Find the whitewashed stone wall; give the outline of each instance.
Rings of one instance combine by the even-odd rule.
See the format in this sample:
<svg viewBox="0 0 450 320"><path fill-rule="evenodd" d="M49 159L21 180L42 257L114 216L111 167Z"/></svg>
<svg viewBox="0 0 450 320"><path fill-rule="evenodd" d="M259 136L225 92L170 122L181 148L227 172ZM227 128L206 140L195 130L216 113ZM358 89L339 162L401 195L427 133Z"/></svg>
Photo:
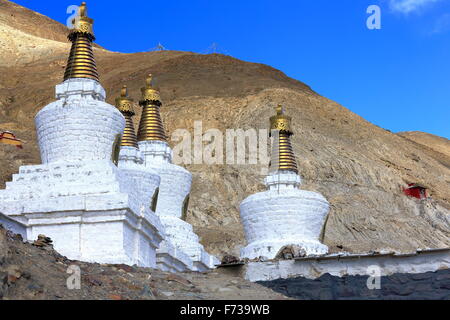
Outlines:
<svg viewBox="0 0 450 320"><path fill-rule="evenodd" d="M48 105L38 112L35 118L38 139L41 155L42 163L61 161L77 161L111 159L111 152L116 136L122 134L125 124L122 114L114 107L104 102L104 90L96 81L88 79L70 79L56 87L57 96L58 100Z"/></svg>
<svg viewBox="0 0 450 320"><path fill-rule="evenodd" d="M316 279L327 273L333 276L343 277L349 275L373 275L374 268L378 268L380 276L388 276L399 273L402 274L415 274L420 273L433 272L450 268L450 249L445 249L439 250L422 250L408 254L380 254L376 255L364 254L360 255L354 254L328 256L307 258L303 259L260 262L249 262L242 270L243 276L248 280L253 282L302 277L310 279Z"/></svg>
<svg viewBox="0 0 450 320"><path fill-rule="evenodd" d="M265 184L269 190L274 190L278 191L286 189L297 189L301 186L302 180L301 182L301 177L297 174L292 172L286 171L284 172L276 172L268 175L264 180Z"/></svg>
<svg viewBox="0 0 450 320"><path fill-rule="evenodd" d="M157 251L157 268L163 271L174 272L181 272L190 271L194 270L193 259L181 250L176 247L168 240L164 240L160 245Z"/></svg>
<svg viewBox="0 0 450 320"><path fill-rule="evenodd" d="M198 236L194 233L192 225L180 219L170 215L160 215L161 222L165 227L165 233L167 237L173 245L175 247L180 249L193 260L194 270L197 271L205 271L221 263L217 258L208 254L200 243Z"/></svg>
<svg viewBox="0 0 450 320"><path fill-rule="evenodd" d="M161 178L157 208L156 213L159 215L172 215L181 219L183 204L190 192L192 180L192 176L190 172L179 166L170 163L171 159L171 150L167 143L158 141L144 141L139 143L139 148L144 158L144 163L145 167L156 171Z"/></svg>
<svg viewBox="0 0 450 320"><path fill-rule="evenodd" d="M153 169L144 167L142 156L138 149L131 147L121 147L118 166L125 176L134 180L135 187L140 194L140 197L145 204L150 208L157 188L159 188L161 179L158 173Z"/></svg>
<svg viewBox="0 0 450 320"><path fill-rule="evenodd" d="M13 175L13 182L8 182L5 190L0 190L0 210L11 218L20 221L27 226L27 238L31 240L36 239L39 234L45 234L53 239L56 250L71 259L91 262L136 264L141 266L156 267L156 249L161 241L164 233L160 220L150 209L146 199L142 195L142 191L137 188L134 180L129 178L126 173L114 166L111 161L98 160L78 163L54 163L43 165L21 167L19 174Z"/></svg>
<svg viewBox="0 0 450 320"><path fill-rule="evenodd" d="M165 247L158 250L158 260L160 256L162 261L168 261L168 255L183 253L179 259L183 261L183 255L188 256L193 263L189 265L190 270L199 271L205 271L215 267L219 263L218 259L208 254L200 243L197 235L195 234L191 225L181 219L183 215L183 206L191 190L192 176L190 172L183 168L175 165L171 163L172 155L172 151L167 143L158 141L143 141L139 143L139 148L144 158L144 163L145 167L156 171L161 178L157 207L156 212L165 228L165 237L166 243ZM176 251L169 249L172 246ZM179 257L171 256L176 259Z"/></svg>
<svg viewBox="0 0 450 320"><path fill-rule="evenodd" d="M141 153L137 148L128 146L122 146L120 150L118 162L118 167L122 169L127 169L142 170L146 168L143 165L143 157Z"/></svg>
<svg viewBox="0 0 450 320"><path fill-rule="evenodd" d="M164 163L172 163L172 151L170 147L166 142L160 141L142 141L138 142L139 146L139 149L143 156L144 164L147 166L158 166Z"/></svg>
<svg viewBox="0 0 450 320"><path fill-rule="evenodd" d="M148 200L148 207L152 204L153 200L156 195L156 191L157 187L159 195L160 178L159 174L154 170L149 167L144 166L144 161L141 151L134 147L123 146L120 151L118 167L119 166L124 174L135 181L136 186L141 193L141 197ZM194 270L193 262L191 258L182 251L178 249L168 240L164 240L160 243L156 253L156 264L158 269L170 272L181 272ZM167 239L166 230L164 230L163 238Z"/></svg>
<svg viewBox="0 0 450 320"><path fill-rule="evenodd" d="M181 167L169 163L165 163L158 167L150 167L157 171L161 178L161 181L158 202L156 213L159 215L170 215L178 218L182 218L183 210L183 205L190 192L192 176L188 171Z"/></svg>
<svg viewBox="0 0 450 320"><path fill-rule="evenodd" d="M318 255L327 253L328 247L320 243L319 239L324 222L329 210L329 204L323 196L317 193L297 189L301 182L300 177L296 174L279 172L266 177L266 183L269 189L268 191L255 194L248 197L240 204L240 213L248 245L241 250L241 257L251 259L263 257L267 259L274 259L282 247L289 245L296 245L304 249L307 255Z"/></svg>

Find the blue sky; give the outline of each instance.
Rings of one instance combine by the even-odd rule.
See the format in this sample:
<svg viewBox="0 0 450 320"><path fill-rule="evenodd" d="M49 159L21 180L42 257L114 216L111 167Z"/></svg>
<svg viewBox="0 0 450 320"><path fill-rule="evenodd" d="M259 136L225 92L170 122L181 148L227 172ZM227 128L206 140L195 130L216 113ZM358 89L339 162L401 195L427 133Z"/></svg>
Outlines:
<svg viewBox="0 0 450 320"><path fill-rule="evenodd" d="M227 54L243 60L268 64L309 85L318 93L338 102L374 124L394 132L405 131L423 131L450 138L450 0L258 0L201 0L179 1L168 0L152 1L118 1L92 0L87 2L90 16L95 19L95 31L98 43L110 50L124 52L138 52L151 50L160 42L168 49L210 53L213 42L217 44L217 52ZM64 23L68 20L66 10L69 5L82 3L73 0L41 1L18 0L13 1ZM366 12L369 5L378 5L381 9L381 30L369 30L365 23L370 15Z"/></svg>

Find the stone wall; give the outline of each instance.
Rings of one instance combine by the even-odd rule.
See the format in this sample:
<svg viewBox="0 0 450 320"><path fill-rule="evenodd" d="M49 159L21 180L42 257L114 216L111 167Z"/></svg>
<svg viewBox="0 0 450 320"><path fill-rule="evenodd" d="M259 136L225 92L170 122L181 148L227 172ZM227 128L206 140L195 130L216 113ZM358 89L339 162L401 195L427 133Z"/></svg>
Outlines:
<svg viewBox="0 0 450 320"><path fill-rule="evenodd" d="M125 121L122 115L115 107L104 102L105 96L104 90L98 82L88 79L70 79L56 86L56 96L58 100L47 105L37 113L35 120L38 140L43 164L60 161L66 162L94 160L111 160L113 145L118 134L122 134L125 125Z"/></svg>
<svg viewBox="0 0 450 320"><path fill-rule="evenodd" d="M381 277L381 289L377 290L369 290L367 286L368 276L355 276L337 277L326 274L314 280L304 278L282 279L271 281L263 281L258 283L275 291L296 299L309 300L359 300L363 299L390 300L446 300L450 299L450 269L418 274L397 274Z"/></svg>
<svg viewBox="0 0 450 320"><path fill-rule="evenodd" d="M40 233L53 238L56 250L71 259L91 262L135 264L146 267L156 267L156 249L163 238L163 227L158 217L150 210L151 194L140 188L126 170L119 169L109 160L54 163L21 167L18 174L13 174L13 182L8 182L6 190L0 190L0 211L4 214L26 226L26 238L32 242ZM142 171L139 179L146 180L142 187L151 186L155 189L159 178L150 172ZM16 232L16 228L10 228Z"/></svg>
<svg viewBox="0 0 450 320"><path fill-rule="evenodd" d="M309 279L316 279L326 274L339 277L365 275L371 274L371 269L377 267L381 276L390 276L396 274L417 274L446 269L450 269L450 248L444 248L442 249L426 249L404 254L389 252L358 254L341 253L315 257L296 258L289 260L284 260L260 261L259 262L249 261L241 271L245 279L253 282L262 281L270 281L280 279L290 279L299 277L303 277Z"/></svg>

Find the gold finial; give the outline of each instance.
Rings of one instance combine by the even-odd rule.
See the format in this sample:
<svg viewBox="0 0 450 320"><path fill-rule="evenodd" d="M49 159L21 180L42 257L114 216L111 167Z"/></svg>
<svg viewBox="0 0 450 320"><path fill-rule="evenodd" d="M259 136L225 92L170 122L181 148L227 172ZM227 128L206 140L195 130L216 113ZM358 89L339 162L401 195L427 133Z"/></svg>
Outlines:
<svg viewBox="0 0 450 320"><path fill-rule="evenodd" d="M149 88L151 87L153 78L152 74L149 74L147 78L146 79L146 87Z"/></svg>
<svg viewBox="0 0 450 320"><path fill-rule="evenodd" d="M152 74L149 74L146 79L146 86L142 88L141 87L142 97L142 101L152 101L160 105L161 104L161 100L160 96L159 91L152 86L153 77Z"/></svg>
<svg viewBox="0 0 450 320"><path fill-rule="evenodd" d="M93 28L93 24L94 20L88 17L87 14L87 9L86 2L81 2L83 3L79 6L78 15L78 16L72 20L73 27L71 31L71 35L73 33L84 33L89 34L92 38L93 41L94 39Z"/></svg>
<svg viewBox="0 0 450 320"><path fill-rule="evenodd" d="M126 97L128 96L128 92L127 87L125 84L121 90L121 97Z"/></svg>
<svg viewBox="0 0 450 320"><path fill-rule="evenodd" d="M284 113L284 109L281 104L278 104L278 106L276 108L277 115L283 115Z"/></svg>
<svg viewBox="0 0 450 320"><path fill-rule="evenodd" d="M276 115L271 117L270 120L271 126L271 130L274 130L283 131L289 134L290 135L292 135L291 128L291 117L285 115L285 111L281 104L279 104L276 108Z"/></svg>
<svg viewBox="0 0 450 320"><path fill-rule="evenodd" d="M82 2L82 3L79 9L80 17L86 17L87 15L87 13L86 2Z"/></svg>
<svg viewBox="0 0 450 320"><path fill-rule="evenodd" d="M138 148L137 138L132 118L135 114L132 107L133 101L128 95L128 90L125 84L120 91L120 97L116 98L115 104L118 109L123 115L126 121L124 130L121 141L121 146L128 146Z"/></svg>
<svg viewBox="0 0 450 320"><path fill-rule="evenodd" d="M135 114L132 107L133 99L129 98L128 95L128 90L126 85L124 85L121 90L120 93L120 97L116 98L115 103L116 107L123 113L130 113L128 114L133 115Z"/></svg>
<svg viewBox="0 0 450 320"><path fill-rule="evenodd" d="M272 171L290 171L298 173L298 170L294 152L293 151L290 138L293 134L291 130L291 117L287 116L283 107L279 104L276 108L276 115L270 118L271 130L271 135L276 139L274 142L271 159L271 167ZM272 131L276 131L276 135L273 134Z"/></svg>
<svg viewBox="0 0 450 320"><path fill-rule="evenodd" d="M153 77L150 73L146 79L146 86L141 89L142 95L142 99L139 103L143 108L138 133L138 141L162 141L167 142L167 138L165 132L160 113L160 107L162 104L160 96L159 91L152 86L152 81Z"/></svg>
<svg viewBox="0 0 450 320"><path fill-rule="evenodd" d="M71 78L86 78L98 81L99 79L92 47L92 43L95 39L93 32L93 19L87 17L87 9L86 4L84 1L79 8L78 16L73 21L73 27L70 31L68 38L72 43L70 54L64 76L64 80L67 80Z"/></svg>

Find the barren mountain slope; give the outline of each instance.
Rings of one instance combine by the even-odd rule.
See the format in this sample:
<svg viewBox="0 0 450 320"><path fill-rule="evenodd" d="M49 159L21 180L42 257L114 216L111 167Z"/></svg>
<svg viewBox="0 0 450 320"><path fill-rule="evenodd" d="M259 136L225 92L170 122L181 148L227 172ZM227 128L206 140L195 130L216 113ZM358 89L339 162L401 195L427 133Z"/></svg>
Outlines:
<svg viewBox="0 0 450 320"><path fill-rule="evenodd" d="M402 132L398 134L404 137L431 148L436 151L440 152L450 157L450 140L427 133L414 131L416 132Z"/></svg>
<svg viewBox="0 0 450 320"><path fill-rule="evenodd" d="M69 47L65 40L67 33L66 27L40 14L30 10L26 10L22 7L9 1L0 0L0 45L2 49L0 52L0 66L22 65L48 57L62 56Z"/></svg>
<svg viewBox="0 0 450 320"><path fill-rule="evenodd" d="M29 10L11 1L1 0L0 3L0 23L22 32L41 38L63 42L65 41L69 30L63 25L41 14L31 10Z"/></svg>
<svg viewBox="0 0 450 320"><path fill-rule="evenodd" d="M169 136L177 129L187 129L192 133L194 120L202 121L204 131L208 129L265 129L277 103L282 103L292 117L295 134L293 141L305 189L322 192L331 203L331 211L325 227L323 240L333 250L363 251L381 249L409 250L419 247L442 247L450 245L450 167L444 164L450 162L450 156L443 154L438 156L423 146L371 124L338 104L318 95L307 86L268 66L245 62L224 55L201 55L192 53L166 51L131 54L112 53L105 50L95 49L102 84L108 93L108 102L113 103L122 84L127 84L133 97L138 100L145 75L153 72L164 101L162 113ZM194 175L191 203L187 220L193 224L208 249L215 253L235 252L245 243L238 213L239 203L248 195L263 189L261 171L266 165L204 165L185 165ZM12 130L26 143L24 151L0 145L0 182L10 180L10 174L16 172L19 165L39 162L33 118L37 111L53 100L54 85L61 82L68 48L67 44L64 56L57 53L25 65L0 64L0 130ZM430 187L433 201L420 201L405 197L400 189L408 182L422 183ZM0 47L0 57L8 49L26 60L34 53L7 47ZM37 29L47 27L43 22L36 25Z"/></svg>
<svg viewBox="0 0 450 320"><path fill-rule="evenodd" d="M68 29L63 25L41 14L24 8L10 1L0 0L0 45L2 49L0 52L0 66L11 66L20 65L22 66L35 61L45 61L49 62L53 60L57 57L61 58L65 58L70 46L67 40ZM103 51L103 49L96 45L96 47Z"/></svg>
<svg viewBox="0 0 450 320"><path fill-rule="evenodd" d="M397 134L416 143L423 146L424 150L433 156L446 166L450 168L450 140L445 138L433 135L428 133L415 131L411 132L401 132Z"/></svg>

